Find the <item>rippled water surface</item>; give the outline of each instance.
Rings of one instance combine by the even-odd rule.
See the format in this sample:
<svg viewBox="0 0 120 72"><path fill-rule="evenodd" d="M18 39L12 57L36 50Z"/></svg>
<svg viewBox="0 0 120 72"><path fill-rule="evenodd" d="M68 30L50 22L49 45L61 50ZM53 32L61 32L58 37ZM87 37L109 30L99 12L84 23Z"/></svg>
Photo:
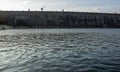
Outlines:
<svg viewBox="0 0 120 72"><path fill-rule="evenodd" d="M0 31L0 72L120 72L120 29L27 29L23 30L8 30Z"/></svg>

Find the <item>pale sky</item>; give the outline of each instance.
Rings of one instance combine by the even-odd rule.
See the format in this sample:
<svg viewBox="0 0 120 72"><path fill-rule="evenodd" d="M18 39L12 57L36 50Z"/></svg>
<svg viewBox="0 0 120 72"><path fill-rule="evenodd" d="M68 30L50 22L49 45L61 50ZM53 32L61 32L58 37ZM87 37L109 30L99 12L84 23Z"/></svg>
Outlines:
<svg viewBox="0 0 120 72"><path fill-rule="evenodd" d="M44 9L46 11L62 11L63 8L66 11L72 11L87 12L116 12L120 13L120 0L0 0L0 10L28 10L30 8L31 10L35 10L40 11L41 7L46 6Z"/></svg>

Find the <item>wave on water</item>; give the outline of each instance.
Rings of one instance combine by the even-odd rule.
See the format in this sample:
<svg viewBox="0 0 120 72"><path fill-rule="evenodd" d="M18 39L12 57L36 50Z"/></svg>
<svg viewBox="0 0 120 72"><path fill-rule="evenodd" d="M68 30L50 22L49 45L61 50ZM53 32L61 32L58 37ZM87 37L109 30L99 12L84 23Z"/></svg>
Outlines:
<svg viewBox="0 0 120 72"><path fill-rule="evenodd" d="M68 33L54 34L40 33L38 34L31 34L11 35L0 35L0 72L119 72L120 70L120 36L118 35L110 35L98 33Z"/></svg>

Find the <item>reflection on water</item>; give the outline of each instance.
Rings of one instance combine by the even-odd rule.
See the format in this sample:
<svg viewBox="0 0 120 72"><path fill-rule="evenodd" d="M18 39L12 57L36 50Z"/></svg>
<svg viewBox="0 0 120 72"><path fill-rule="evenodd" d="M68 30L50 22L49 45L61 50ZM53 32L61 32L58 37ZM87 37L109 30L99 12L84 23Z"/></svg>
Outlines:
<svg viewBox="0 0 120 72"><path fill-rule="evenodd" d="M64 33L88 33L92 32L99 33L103 33L112 34L110 33L115 34L120 34L120 29L119 28L113 29L115 28L110 29L112 28L109 29L105 28L107 29L103 28L105 29L101 28L95 28L97 29L93 28L83 28L79 29L80 28L76 29L16 29L6 30L2 30L0 31L0 35L9 35L20 34L18 35L23 34L27 34L25 33L29 34L34 33L36 34L41 33L53 33L51 34L55 33L53 34Z"/></svg>
<svg viewBox="0 0 120 72"><path fill-rule="evenodd" d="M99 33L91 32L87 33L81 32L83 33L56 33L58 34L52 33L34 33L36 34L30 33L32 34L29 33L17 35L18 34L6 35L0 35L0 72L81 72L97 72L119 72L120 70L120 35L118 34L114 35L110 35L103 33Z"/></svg>

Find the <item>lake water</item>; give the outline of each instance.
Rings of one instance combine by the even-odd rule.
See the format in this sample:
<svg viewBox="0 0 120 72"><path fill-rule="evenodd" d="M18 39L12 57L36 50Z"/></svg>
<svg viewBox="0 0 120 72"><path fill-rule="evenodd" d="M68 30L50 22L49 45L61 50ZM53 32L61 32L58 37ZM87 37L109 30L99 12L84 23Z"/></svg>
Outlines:
<svg viewBox="0 0 120 72"><path fill-rule="evenodd" d="M1 30L0 33L0 72L120 72L120 29L13 29L9 30Z"/></svg>

